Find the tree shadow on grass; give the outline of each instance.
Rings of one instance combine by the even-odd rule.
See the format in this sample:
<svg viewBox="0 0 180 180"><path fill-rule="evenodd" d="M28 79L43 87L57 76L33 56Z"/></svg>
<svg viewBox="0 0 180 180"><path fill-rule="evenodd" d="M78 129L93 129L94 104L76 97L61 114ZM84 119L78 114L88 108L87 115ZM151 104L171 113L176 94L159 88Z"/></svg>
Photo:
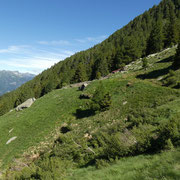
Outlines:
<svg viewBox="0 0 180 180"><path fill-rule="evenodd" d="M169 67L162 69L152 71L148 73L138 75L137 77L136 75L136 78L143 79L155 79L159 77L160 76L162 76L169 73L169 70L172 69L172 66L169 66Z"/></svg>
<svg viewBox="0 0 180 180"><path fill-rule="evenodd" d="M77 119L81 119L87 117L89 117L95 115L95 111L94 111L90 109L84 109L86 110L81 109L77 109L76 111L77 112L72 115L75 115Z"/></svg>
<svg viewBox="0 0 180 180"><path fill-rule="evenodd" d="M173 61L173 56L172 56L170 57L169 57L155 63L168 63Z"/></svg>
<svg viewBox="0 0 180 180"><path fill-rule="evenodd" d="M80 166L80 168L86 168L91 166L92 168L95 164L96 160L94 159L91 160L84 165Z"/></svg>

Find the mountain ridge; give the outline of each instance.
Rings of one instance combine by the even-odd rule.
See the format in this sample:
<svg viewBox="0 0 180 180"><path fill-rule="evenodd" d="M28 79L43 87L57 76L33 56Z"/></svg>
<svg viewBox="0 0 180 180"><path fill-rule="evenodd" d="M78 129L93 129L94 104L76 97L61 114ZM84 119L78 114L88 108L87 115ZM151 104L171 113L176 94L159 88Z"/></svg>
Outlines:
<svg viewBox="0 0 180 180"><path fill-rule="evenodd" d="M18 71L1 70L0 71L0 95L4 95L3 94L11 91L16 89L22 85L23 84L30 80L32 80L35 76L34 74L26 73L21 73Z"/></svg>

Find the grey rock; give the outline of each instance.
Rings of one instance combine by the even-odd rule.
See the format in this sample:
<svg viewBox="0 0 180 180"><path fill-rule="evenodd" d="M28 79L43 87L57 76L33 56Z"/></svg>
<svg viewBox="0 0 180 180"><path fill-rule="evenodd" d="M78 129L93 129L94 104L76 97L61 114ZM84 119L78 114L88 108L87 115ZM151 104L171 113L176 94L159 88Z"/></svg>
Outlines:
<svg viewBox="0 0 180 180"><path fill-rule="evenodd" d="M36 99L35 98L31 98L27 100L23 103L16 107L16 111L20 111L26 108L32 107L31 106L34 102Z"/></svg>

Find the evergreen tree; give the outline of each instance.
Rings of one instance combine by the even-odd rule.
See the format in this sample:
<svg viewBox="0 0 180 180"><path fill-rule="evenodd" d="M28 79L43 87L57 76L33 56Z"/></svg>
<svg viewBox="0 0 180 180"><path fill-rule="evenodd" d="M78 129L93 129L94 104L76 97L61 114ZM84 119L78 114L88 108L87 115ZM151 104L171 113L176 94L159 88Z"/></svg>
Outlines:
<svg viewBox="0 0 180 180"><path fill-rule="evenodd" d="M118 69L119 69L122 62L123 56L122 52L120 49L117 54L115 56L113 60L113 70Z"/></svg>
<svg viewBox="0 0 180 180"><path fill-rule="evenodd" d="M161 20L158 20L153 26L153 28L147 41L147 44L146 55L158 52L162 50L163 48L163 39L164 35L163 34L163 30Z"/></svg>
<svg viewBox="0 0 180 180"><path fill-rule="evenodd" d="M109 73L108 66L106 59L103 57L101 58L99 58L97 59L93 68L94 70L93 74L93 78L98 78L97 75L98 74L100 73L101 76L105 76Z"/></svg>
<svg viewBox="0 0 180 180"><path fill-rule="evenodd" d="M174 10L175 9L173 4L170 4L169 21L166 31L165 46L166 47L167 47L177 44L178 40L178 32L177 21L176 16Z"/></svg>
<svg viewBox="0 0 180 180"><path fill-rule="evenodd" d="M148 65L148 62L146 58L143 58L142 63L143 61L143 63L142 67L146 69L147 69Z"/></svg>
<svg viewBox="0 0 180 180"><path fill-rule="evenodd" d="M74 77L74 81L77 82L82 82L87 80L87 76L85 66L84 67L83 63L79 63L76 70Z"/></svg>
<svg viewBox="0 0 180 180"><path fill-rule="evenodd" d="M51 81L47 83L42 90L42 95L41 93L42 96L52 91L53 89L53 82Z"/></svg>

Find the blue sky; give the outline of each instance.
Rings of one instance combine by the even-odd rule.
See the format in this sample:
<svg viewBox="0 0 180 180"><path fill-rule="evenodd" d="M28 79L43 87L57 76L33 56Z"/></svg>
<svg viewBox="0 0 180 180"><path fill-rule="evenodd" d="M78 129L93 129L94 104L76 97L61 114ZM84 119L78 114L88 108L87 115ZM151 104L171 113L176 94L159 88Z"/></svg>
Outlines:
<svg viewBox="0 0 180 180"><path fill-rule="evenodd" d="M0 0L0 60L0 70L17 70L21 72L28 72L37 74L50 67L54 64L77 52L89 48L105 39L114 32L122 27L139 15L153 6L159 4L160 0L91 0Z"/></svg>

